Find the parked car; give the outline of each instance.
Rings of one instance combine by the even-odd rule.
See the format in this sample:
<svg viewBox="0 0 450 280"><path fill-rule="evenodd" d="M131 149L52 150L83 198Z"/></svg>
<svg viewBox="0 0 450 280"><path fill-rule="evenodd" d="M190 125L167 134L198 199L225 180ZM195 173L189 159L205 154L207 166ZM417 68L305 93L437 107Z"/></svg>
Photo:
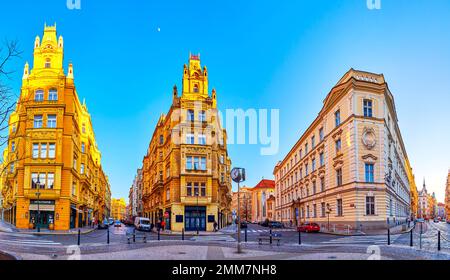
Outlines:
<svg viewBox="0 0 450 280"><path fill-rule="evenodd" d="M115 227L121 227L121 223L122 225L121 221L117 220L116 219L114 226Z"/></svg>
<svg viewBox="0 0 450 280"><path fill-rule="evenodd" d="M434 218L433 222L435 223L439 223L439 220L436 218Z"/></svg>
<svg viewBox="0 0 450 280"><path fill-rule="evenodd" d="M148 218L142 217L136 217L135 220L134 225L137 230L146 231L151 231L151 226L150 221Z"/></svg>
<svg viewBox="0 0 450 280"><path fill-rule="evenodd" d="M268 226L271 228L284 228L284 227L283 223L276 221L271 221Z"/></svg>
<svg viewBox="0 0 450 280"><path fill-rule="evenodd" d="M98 229L108 229L109 225L109 221L105 219L102 223L98 223Z"/></svg>
<svg viewBox="0 0 450 280"><path fill-rule="evenodd" d="M314 223L302 223L297 229L298 231L303 232L309 233L310 232L320 232L320 226L318 224Z"/></svg>
<svg viewBox="0 0 450 280"><path fill-rule="evenodd" d="M242 223L241 221L240 228L247 228L248 226L247 222L243 221Z"/></svg>
<svg viewBox="0 0 450 280"><path fill-rule="evenodd" d="M109 225L113 225L114 223L114 219L113 218L109 218L108 221L109 221Z"/></svg>

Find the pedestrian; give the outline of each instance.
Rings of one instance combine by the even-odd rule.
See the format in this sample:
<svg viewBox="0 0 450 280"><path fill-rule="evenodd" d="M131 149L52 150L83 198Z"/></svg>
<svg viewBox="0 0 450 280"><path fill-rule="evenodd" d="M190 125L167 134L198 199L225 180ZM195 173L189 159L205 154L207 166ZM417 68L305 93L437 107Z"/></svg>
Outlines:
<svg viewBox="0 0 450 280"><path fill-rule="evenodd" d="M290 227L292 228L293 223L291 219L290 222Z"/></svg>
<svg viewBox="0 0 450 280"><path fill-rule="evenodd" d="M161 225L162 231L164 231L165 227L166 224L164 220L162 220Z"/></svg>
<svg viewBox="0 0 450 280"><path fill-rule="evenodd" d="M93 217L92 222L92 228L96 227L95 226L95 217Z"/></svg>
<svg viewBox="0 0 450 280"><path fill-rule="evenodd" d="M214 229L214 233L215 232L217 231L217 227L218 225L216 221L215 220L213 225Z"/></svg>

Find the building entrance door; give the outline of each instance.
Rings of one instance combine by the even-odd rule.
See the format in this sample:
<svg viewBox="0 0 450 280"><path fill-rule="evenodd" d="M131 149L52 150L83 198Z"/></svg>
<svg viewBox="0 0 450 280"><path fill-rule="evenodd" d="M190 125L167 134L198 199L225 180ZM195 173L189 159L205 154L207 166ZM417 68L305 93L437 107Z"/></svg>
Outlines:
<svg viewBox="0 0 450 280"><path fill-rule="evenodd" d="M50 211L40 211L40 213L38 216L38 211L31 210L30 212L30 216L32 222L33 220L37 228L38 224L40 228L48 228L50 223L54 223L54 212Z"/></svg>
<svg viewBox="0 0 450 280"><path fill-rule="evenodd" d="M188 231L196 231L197 229L200 231L206 231L206 207L190 207L186 206L185 209L185 230Z"/></svg>

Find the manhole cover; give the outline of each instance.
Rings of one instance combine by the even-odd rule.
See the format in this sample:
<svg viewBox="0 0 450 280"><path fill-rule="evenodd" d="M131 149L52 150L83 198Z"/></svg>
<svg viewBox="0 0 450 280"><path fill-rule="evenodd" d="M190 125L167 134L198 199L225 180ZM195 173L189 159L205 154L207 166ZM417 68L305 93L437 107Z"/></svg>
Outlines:
<svg viewBox="0 0 450 280"><path fill-rule="evenodd" d="M178 252L178 254L182 255L186 254L186 252Z"/></svg>

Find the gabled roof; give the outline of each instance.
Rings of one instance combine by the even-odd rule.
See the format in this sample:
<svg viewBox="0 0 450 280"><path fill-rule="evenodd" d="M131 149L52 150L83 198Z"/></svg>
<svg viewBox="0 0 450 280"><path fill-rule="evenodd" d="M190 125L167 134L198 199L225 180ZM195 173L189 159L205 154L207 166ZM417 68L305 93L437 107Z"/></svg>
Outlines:
<svg viewBox="0 0 450 280"><path fill-rule="evenodd" d="M263 179L252 189L269 188L275 188L275 181L273 180Z"/></svg>

